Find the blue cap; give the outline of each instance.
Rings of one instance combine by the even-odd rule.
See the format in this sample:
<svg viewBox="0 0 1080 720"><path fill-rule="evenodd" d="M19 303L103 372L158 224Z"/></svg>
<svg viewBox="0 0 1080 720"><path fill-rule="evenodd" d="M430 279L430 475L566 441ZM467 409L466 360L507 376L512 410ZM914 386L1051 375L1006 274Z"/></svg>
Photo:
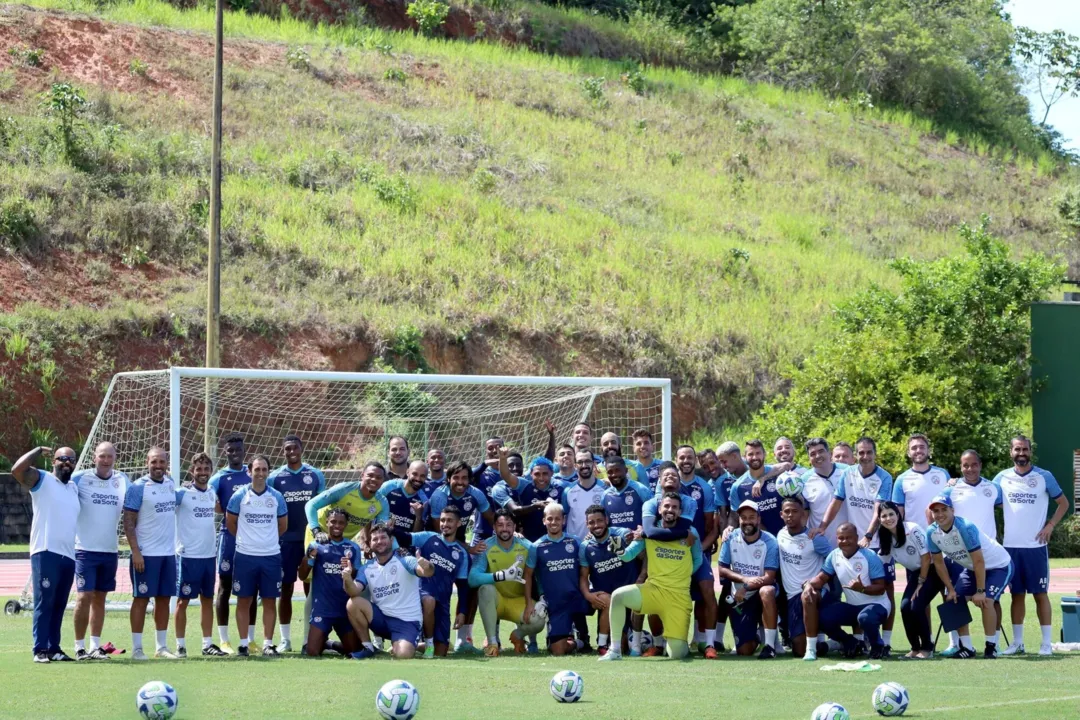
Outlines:
<svg viewBox="0 0 1080 720"><path fill-rule="evenodd" d="M936 495L931 501L928 506L929 507L939 504L952 508L953 504L950 497L945 495Z"/></svg>

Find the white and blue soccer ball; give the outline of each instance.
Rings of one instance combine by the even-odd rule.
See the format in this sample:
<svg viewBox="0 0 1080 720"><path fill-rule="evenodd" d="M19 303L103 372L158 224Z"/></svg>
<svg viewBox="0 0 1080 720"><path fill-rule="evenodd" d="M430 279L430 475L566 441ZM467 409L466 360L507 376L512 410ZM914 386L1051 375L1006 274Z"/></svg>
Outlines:
<svg viewBox="0 0 1080 720"><path fill-rule="evenodd" d="M550 691L553 697L560 703L571 703L579 701L583 694L583 680L579 674L569 670L564 670L555 674L550 683Z"/></svg>
<svg viewBox="0 0 1080 720"><path fill-rule="evenodd" d="M654 638L650 631L646 630L641 630L641 651L644 652L653 647L655 643Z"/></svg>
<svg viewBox="0 0 1080 720"><path fill-rule="evenodd" d="M878 714L884 716L901 716L907 710L909 703L909 694L905 687L895 682L887 682L876 686L872 696L872 705Z"/></svg>
<svg viewBox="0 0 1080 720"><path fill-rule="evenodd" d="M151 720L168 720L176 714L178 706L178 697L175 689L167 683L160 681L151 681L142 686L137 693L136 701L138 711L142 717Z"/></svg>
<svg viewBox="0 0 1080 720"><path fill-rule="evenodd" d="M811 716L811 720L850 720L850 716L848 712L842 705L835 703L823 703L816 708Z"/></svg>
<svg viewBox="0 0 1080 720"><path fill-rule="evenodd" d="M775 487L778 494L784 497L791 497L797 495L803 490L804 484L802 477L797 471L787 471L778 476L775 482Z"/></svg>
<svg viewBox="0 0 1080 720"><path fill-rule="evenodd" d="M381 717L387 720L410 720L416 716L420 707L420 695L417 689L407 681L398 679L389 681L382 686L376 695L375 704L377 710Z"/></svg>

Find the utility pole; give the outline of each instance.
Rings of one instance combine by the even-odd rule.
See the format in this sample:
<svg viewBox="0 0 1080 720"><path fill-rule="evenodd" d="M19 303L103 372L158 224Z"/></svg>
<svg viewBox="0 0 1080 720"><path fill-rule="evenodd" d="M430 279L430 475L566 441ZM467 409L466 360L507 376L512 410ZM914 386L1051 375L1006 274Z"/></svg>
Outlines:
<svg viewBox="0 0 1080 720"><path fill-rule="evenodd" d="M212 158L209 219L208 278L206 318L206 343L205 366L211 368L220 367L220 288L221 268L220 261L221 175L222 111L223 63L223 0L216 0L214 73L213 82ZM214 395L215 381L206 378L204 417L204 451L213 458L217 458L217 411Z"/></svg>

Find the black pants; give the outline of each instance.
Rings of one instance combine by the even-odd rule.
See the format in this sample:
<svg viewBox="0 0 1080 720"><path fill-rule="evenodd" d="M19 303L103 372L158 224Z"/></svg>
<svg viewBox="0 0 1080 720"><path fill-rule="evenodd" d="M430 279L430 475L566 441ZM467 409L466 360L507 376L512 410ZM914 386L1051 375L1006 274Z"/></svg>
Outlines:
<svg viewBox="0 0 1080 720"><path fill-rule="evenodd" d="M922 585L918 584L919 571L907 570L907 582L900 608L903 623L912 651L933 651L933 641L930 622L927 616L926 610L934 599L944 591L944 586L935 569L931 566L927 579Z"/></svg>

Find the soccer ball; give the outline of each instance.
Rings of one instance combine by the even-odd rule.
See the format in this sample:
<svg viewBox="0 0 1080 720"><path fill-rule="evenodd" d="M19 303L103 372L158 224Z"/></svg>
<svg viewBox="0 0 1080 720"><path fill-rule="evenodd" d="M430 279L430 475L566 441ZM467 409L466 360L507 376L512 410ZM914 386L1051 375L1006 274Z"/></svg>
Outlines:
<svg viewBox="0 0 1080 720"><path fill-rule="evenodd" d="M887 682L877 686L872 695L872 703L875 710L880 716L899 716L904 714L909 704L909 696L906 688L895 682Z"/></svg>
<svg viewBox="0 0 1080 720"><path fill-rule="evenodd" d="M580 675L570 670L565 670L557 673L552 679L550 683L550 691L553 697L560 703L571 703L576 702L581 699L583 692L583 681Z"/></svg>
<svg viewBox="0 0 1080 720"><path fill-rule="evenodd" d="M142 686L137 693L136 700L137 708L141 716L150 720L168 720L176 714L178 706L178 698L175 689L170 685L161 681L151 681Z"/></svg>
<svg viewBox="0 0 1080 720"><path fill-rule="evenodd" d="M811 720L850 720L850 716L848 712L842 705L835 703L823 703L816 708L811 716Z"/></svg>
<svg viewBox="0 0 1080 720"><path fill-rule="evenodd" d="M417 715L420 705L420 696L416 688L408 682L399 679L389 681L382 686L378 692L375 701L376 709L381 716L387 720L410 720Z"/></svg>
<svg viewBox="0 0 1080 720"><path fill-rule="evenodd" d="M644 652L654 646L654 638L649 630L641 630L641 651Z"/></svg>
<svg viewBox="0 0 1080 720"><path fill-rule="evenodd" d="M776 490L778 494L784 497L791 497L800 493L804 487L804 483L800 474L794 471L788 471L783 473L776 479L775 484Z"/></svg>

